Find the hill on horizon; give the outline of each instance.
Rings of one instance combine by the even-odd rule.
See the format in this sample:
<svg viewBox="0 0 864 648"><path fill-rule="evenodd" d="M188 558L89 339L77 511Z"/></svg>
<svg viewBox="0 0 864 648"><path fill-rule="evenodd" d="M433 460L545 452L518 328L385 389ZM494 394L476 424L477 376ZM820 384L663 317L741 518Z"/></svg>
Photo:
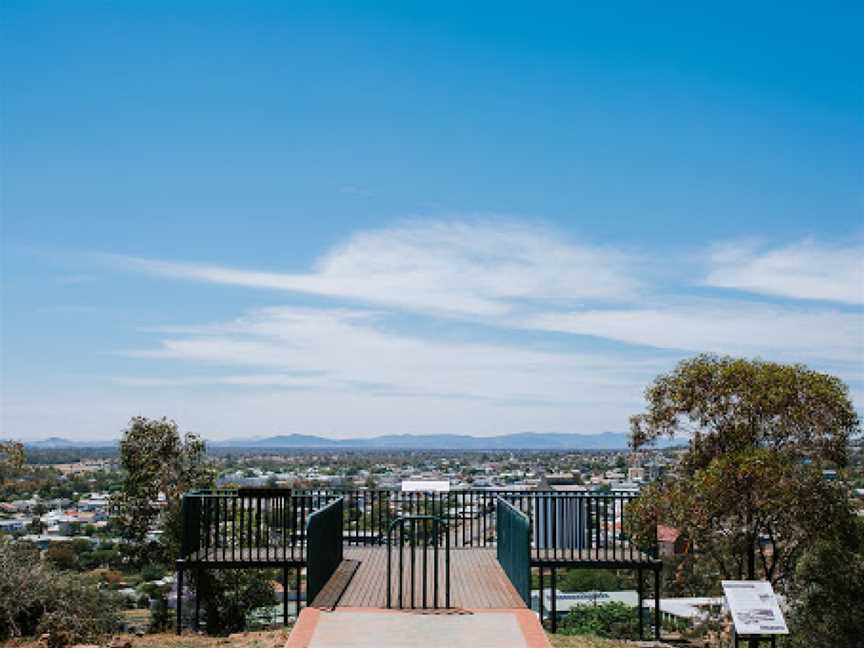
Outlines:
<svg viewBox="0 0 864 648"><path fill-rule="evenodd" d="M622 450L628 448L629 435L621 432L608 432L584 434L524 432L504 435L482 436L451 434L439 434L421 435L413 434L381 435L373 437L352 439L345 438L337 439L296 433L263 437L235 438L224 440L209 440L208 445L214 448L238 448L283 449L287 448L380 449L458 450ZM80 447L115 447L118 441L77 441L56 437L50 437L39 441L25 442L26 447L41 449L62 449ZM681 445L681 441L663 439L655 447L666 448Z"/></svg>

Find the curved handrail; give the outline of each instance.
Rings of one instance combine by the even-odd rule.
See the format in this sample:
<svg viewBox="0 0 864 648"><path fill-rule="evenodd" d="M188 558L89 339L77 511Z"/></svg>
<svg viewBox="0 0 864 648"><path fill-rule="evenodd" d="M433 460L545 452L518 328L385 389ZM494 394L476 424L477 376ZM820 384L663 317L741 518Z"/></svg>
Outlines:
<svg viewBox="0 0 864 648"><path fill-rule="evenodd" d="M393 520L389 525L387 533L387 609L392 608L392 543L394 531L398 526L400 530L399 551L398 599L398 607L403 609L403 589L404 553L402 549L405 524L410 521L412 526L411 533L411 608L415 608L415 598L416 522L431 522L433 542L433 608L438 610L439 588L439 546L440 528L444 526L445 546L445 608L450 608L450 537L449 526L445 520L440 517L432 515L405 515ZM422 608L427 609L427 551L429 544L424 537L423 550L422 589Z"/></svg>

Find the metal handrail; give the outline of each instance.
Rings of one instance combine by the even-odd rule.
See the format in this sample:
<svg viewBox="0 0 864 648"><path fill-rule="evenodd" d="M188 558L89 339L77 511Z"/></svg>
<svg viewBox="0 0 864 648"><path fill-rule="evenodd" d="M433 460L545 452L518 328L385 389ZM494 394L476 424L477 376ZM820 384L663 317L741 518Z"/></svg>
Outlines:
<svg viewBox="0 0 864 648"><path fill-rule="evenodd" d="M530 518L503 497L498 497L496 501L496 509L497 541L496 556L503 570L526 605L530 608Z"/></svg>
<svg viewBox="0 0 864 648"><path fill-rule="evenodd" d="M405 522L411 522L411 547L410 559L411 563L410 586L411 592L410 597L411 609L415 609L415 590L417 522L432 523L433 553L433 609L439 609L439 542L441 525L444 528L445 545L444 549L445 571L445 581L444 592L446 609L450 609L450 534L448 524L438 516L430 515L407 515L392 521L387 531L387 594L386 603L388 609L392 608L392 542L394 529L399 526L399 563L398 586L398 608L403 609L404 540ZM427 550L429 546L428 540L424 532L422 560L422 609L428 609L427 600Z"/></svg>
<svg viewBox="0 0 864 648"><path fill-rule="evenodd" d="M307 605L310 605L341 563L343 559L343 551L342 530L344 519L344 500L340 497L312 513L309 517L306 524L307 529L306 534L308 541L306 557L307 561Z"/></svg>
<svg viewBox="0 0 864 648"><path fill-rule="evenodd" d="M183 556L213 547L239 550L242 539L243 556L253 554L272 559L277 551L279 558L296 559L295 547L305 546L305 521L313 510L337 497L344 497L345 517L342 540L349 545L383 544L392 520L400 517L433 514L448 524L453 547L494 547L497 541L496 499L502 497L529 517L532 549L550 560L608 560L618 562L645 562L650 557L657 558L656 545L647 538L638 544L626 533L629 504L639 496L632 494L608 494L502 489L470 489L445 492L402 492L385 489L363 489L321 488L300 490L284 488L243 488L216 492L195 492L185 495ZM260 524L262 543L259 547L257 528Z"/></svg>

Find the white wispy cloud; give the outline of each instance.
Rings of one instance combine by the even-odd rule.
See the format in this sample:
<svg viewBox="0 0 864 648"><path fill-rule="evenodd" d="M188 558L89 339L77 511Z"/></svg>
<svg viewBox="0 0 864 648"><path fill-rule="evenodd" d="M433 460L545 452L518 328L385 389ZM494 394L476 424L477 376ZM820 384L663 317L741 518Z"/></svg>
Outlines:
<svg viewBox="0 0 864 648"><path fill-rule="evenodd" d="M704 283L711 286L798 299L823 300L854 304L864 303L864 243L854 242L832 245L806 240L792 245L761 250L751 243L728 243L715 247L710 254L710 269Z"/></svg>
<svg viewBox="0 0 864 648"><path fill-rule="evenodd" d="M219 367L265 369L278 374L217 379L224 384L261 384L375 391L390 394L477 399L504 402L533 402L577 408L601 402L619 402L623 396L635 399L655 365L645 361L589 354L557 353L489 343L459 343L426 339L380 330L377 316L367 312L284 307L259 310L233 321L184 331L183 335L163 337L156 348L129 352L134 358L171 359Z"/></svg>
<svg viewBox="0 0 864 648"><path fill-rule="evenodd" d="M551 230L518 224L425 221L360 233L321 256L309 273L277 273L154 259L111 257L124 267L171 278L320 295L373 308L276 308L260 310L232 321L194 327L161 329L158 347L132 352L139 357L175 359L202 365L248 369L256 374L213 379L217 383L350 391L363 388L392 396L489 399L498 402L621 402L634 397L655 372L669 368L668 353L641 365L621 353L581 354L545 352L486 343L465 344L393 333L379 325L389 314L401 310L439 318L477 322L503 330L528 330L596 337L684 354L706 351L836 367L846 379L861 380L864 363L864 317L846 306L794 301L802 299L856 303L862 267L854 246L820 246L811 242L760 252L752 245L739 243L713 247L706 275L681 274L680 281L653 282L643 271L647 256L571 241ZM749 301L727 296L694 297L693 288L704 284L793 298ZM663 267L694 269L682 259L665 258Z"/></svg>
<svg viewBox="0 0 864 648"><path fill-rule="evenodd" d="M579 312L538 314L527 319L523 325L530 328L609 338L623 342L660 348L701 352L708 351L735 355L758 356L789 361L826 360L864 364L864 318L859 314L828 308L806 308L790 305L766 304L720 299L678 299L667 305L644 306L625 309L586 310Z"/></svg>
<svg viewBox="0 0 864 648"><path fill-rule="evenodd" d="M171 260L106 256L113 266L166 278L278 291L279 303L292 302L291 292L325 296L323 307L280 306L247 312L227 321L144 329L152 342L124 353L139 360L140 373L110 374L113 392L110 404L98 392L52 394L51 408L44 408L44 396L4 402L4 423L26 433L69 423L81 431L115 429L133 414L170 415L209 435L265 434L293 431L342 436L397 432L465 432L487 434L534 430L578 431L625 430L628 416L642 409L642 390L657 373L670 370L679 358L707 351L806 363L846 378L860 407L864 382L864 316L861 312L861 246L807 242L767 249L740 243L713 247L707 263L695 263L686 251L659 259L648 254L576 242L552 230L516 223L420 221L358 234L325 253L305 272L269 272ZM705 289L706 285L751 293L745 296ZM662 282L645 272L664 268ZM529 340L546 346L520 346L515 340ZM614 341L595 345L583 335ZM91 378L105 388L105 374ZM81 408L84 401L101 403L99 407Z"/></svg>
<svg viewBox="0 0 864 648"><path fill-rule="evenodd" d="M426 221L358 234L320 258L313 272L299 274L264 272L212 265L130 257L114 256L110 260L126 267L151 274L213 283L317 294L418 311L465 316L502 316L514 310L514 302L526 301L622 300L634 296L640 284L631 268L633 257L618 250L566 241L560 234L541 228L510 223L504 224Z"/></svg>

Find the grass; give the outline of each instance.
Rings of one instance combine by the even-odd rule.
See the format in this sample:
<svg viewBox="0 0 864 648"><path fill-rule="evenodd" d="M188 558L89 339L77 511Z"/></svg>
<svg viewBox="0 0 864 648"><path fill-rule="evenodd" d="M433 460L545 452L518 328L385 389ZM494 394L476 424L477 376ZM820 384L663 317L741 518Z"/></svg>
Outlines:
<svg viewBox="0 0 864 648"><path fill-rule="evenodd" d="M605 639L587 635L567 635L546 633L553 648L633 648L634 644L629 642Z"/></svg>
<svg viewBox="0 0 864 648"><path fill-rule="evenodd" d="M141 637L120 634L119 637L128 638L132 641L133 648L282 648L287 640L290 628L276 630L233 634L229 637L211 637L203 635L189 634L178 636L172 633L149 634ZM15 640L5 643L3 648L36 648L40 645L33 639L27 640Z"/></svg>

